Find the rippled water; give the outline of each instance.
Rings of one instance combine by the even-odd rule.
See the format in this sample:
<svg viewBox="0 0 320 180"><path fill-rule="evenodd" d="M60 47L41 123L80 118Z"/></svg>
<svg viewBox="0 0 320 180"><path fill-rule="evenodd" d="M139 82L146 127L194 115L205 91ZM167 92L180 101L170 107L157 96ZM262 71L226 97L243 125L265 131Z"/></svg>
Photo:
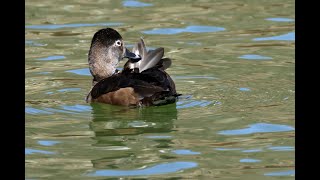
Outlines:
<svg viewBox="0 0 320 180"><path fill-rule="evenodd" d="M26 98L25 103L26 125L25 132L26 136L25 155L26 179L104 179L109 178L170 179L284 179L294 179L295 173L295 116L294 112L295 100L294 78L295 60L295 32L294 1L285 0L279 1L272 0L264 1L253 0L245 1L222 1L142 0L58 1L31 1L26 1L25 49L26 55ZM173 59L173 65L167 70L175 81L178 92L184 94L177 103L165 106L136 109L99 104L86 104L85 99L91 85L91 76L88 69L87 56L93 34L99 29L110 26L120 32L129 48L143 36L149 49L164 47L166 56Z"/></svg>

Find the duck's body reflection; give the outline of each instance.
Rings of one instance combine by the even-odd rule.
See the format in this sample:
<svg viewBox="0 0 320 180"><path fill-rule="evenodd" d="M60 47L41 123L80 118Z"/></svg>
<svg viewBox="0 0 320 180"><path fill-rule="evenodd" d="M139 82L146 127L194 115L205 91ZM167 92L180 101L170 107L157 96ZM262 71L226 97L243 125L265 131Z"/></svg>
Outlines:
<svg viewBox="0 0 320 180"><path fill-rule="evenodd" d="M92 108L92 120L90 124L90 128L95 132L96 137L103 136L135 135L145 133L155 133L170 132L173 127L173 121L177 119L177 113L176 104L172 104L164 106L143 108L138 109L134 108L122 107L108 105L96 103L91 104Z"/></svg>
<svg viewBox="0 0 320 180"><path fill-rule="evenodd" d="M144 151L144 149L149 149L151 145L155 148L169 148L170 144L172 144L172 139L167 137L174 128L174 122L177 118L176 103L163 106L143 108L132 108L102 104L98 103L91 103L92 111L92 119L90 122L90 129L96 134L93 138L95 141L92 146L106 150L99 159L92 160L93 166L96 168L108 168L121 167L125 168L128 164L124 162L135 160L142 164L148 163L150 161L163 159L165 157L160 157L157 151ZM157 135L156 139L147 138L153 135ZM164 138L158 138L163 134ZM139 141L146 141L144 142L137 143ZM139 160L135 159L139 156ZM113 160L118 159L117 162Z"/></svg>

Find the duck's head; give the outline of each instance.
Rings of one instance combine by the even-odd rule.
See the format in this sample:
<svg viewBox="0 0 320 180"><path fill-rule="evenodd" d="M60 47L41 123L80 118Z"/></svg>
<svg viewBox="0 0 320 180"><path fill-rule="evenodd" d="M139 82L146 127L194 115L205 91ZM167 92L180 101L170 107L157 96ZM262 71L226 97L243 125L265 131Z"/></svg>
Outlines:
<svg viewBox="0 0 320 180"><path fill-rule="evenodd" d="M137 59L141 58L135 54L130 52L127 48L125 48L123 40L120 34L115 30L111 28L105 28L96 32L93 37L90 48L88 57L89 67L91 73L94 78L94 81L98 82L102 79L112 76L116 72L116 68L120 61L124 58Z"/></svg>

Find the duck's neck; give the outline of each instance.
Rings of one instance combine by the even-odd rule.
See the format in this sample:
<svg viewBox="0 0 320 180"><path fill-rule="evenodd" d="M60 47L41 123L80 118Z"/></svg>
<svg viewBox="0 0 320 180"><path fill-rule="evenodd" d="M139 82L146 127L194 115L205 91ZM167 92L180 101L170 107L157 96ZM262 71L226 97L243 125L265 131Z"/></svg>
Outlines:
<svg viewBox="0 0 320 180"><path fill-rule="evenodd" d="M103 79L112 76L116 71L116 66L118 65L119 59L112 54L109 53L107 48L96 45L96 46L91 47L90 51L89 52L89 59L88 57L90 71L93 77L93 85Z"/></svg>

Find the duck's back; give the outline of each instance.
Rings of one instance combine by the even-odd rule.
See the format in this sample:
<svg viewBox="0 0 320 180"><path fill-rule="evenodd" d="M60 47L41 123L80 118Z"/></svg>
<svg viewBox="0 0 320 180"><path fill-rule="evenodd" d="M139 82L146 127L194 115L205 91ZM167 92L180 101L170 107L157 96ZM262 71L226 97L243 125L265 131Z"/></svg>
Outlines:
<svg viewBox="0 0 320 180"><path fill-rule="evenodd" d="M95 85L92 89L89 95L90 97L88 101L94 102L98 102L110 104L128 106L137 106L144 105L142 106L162 105L171 103L175 102L178 95L176 92L175 85L173 81L169 75L165 71L158 67L154 67L144 71L140 73L135 73L125 69L125 70L108 78L102 80Z"/></svg>

